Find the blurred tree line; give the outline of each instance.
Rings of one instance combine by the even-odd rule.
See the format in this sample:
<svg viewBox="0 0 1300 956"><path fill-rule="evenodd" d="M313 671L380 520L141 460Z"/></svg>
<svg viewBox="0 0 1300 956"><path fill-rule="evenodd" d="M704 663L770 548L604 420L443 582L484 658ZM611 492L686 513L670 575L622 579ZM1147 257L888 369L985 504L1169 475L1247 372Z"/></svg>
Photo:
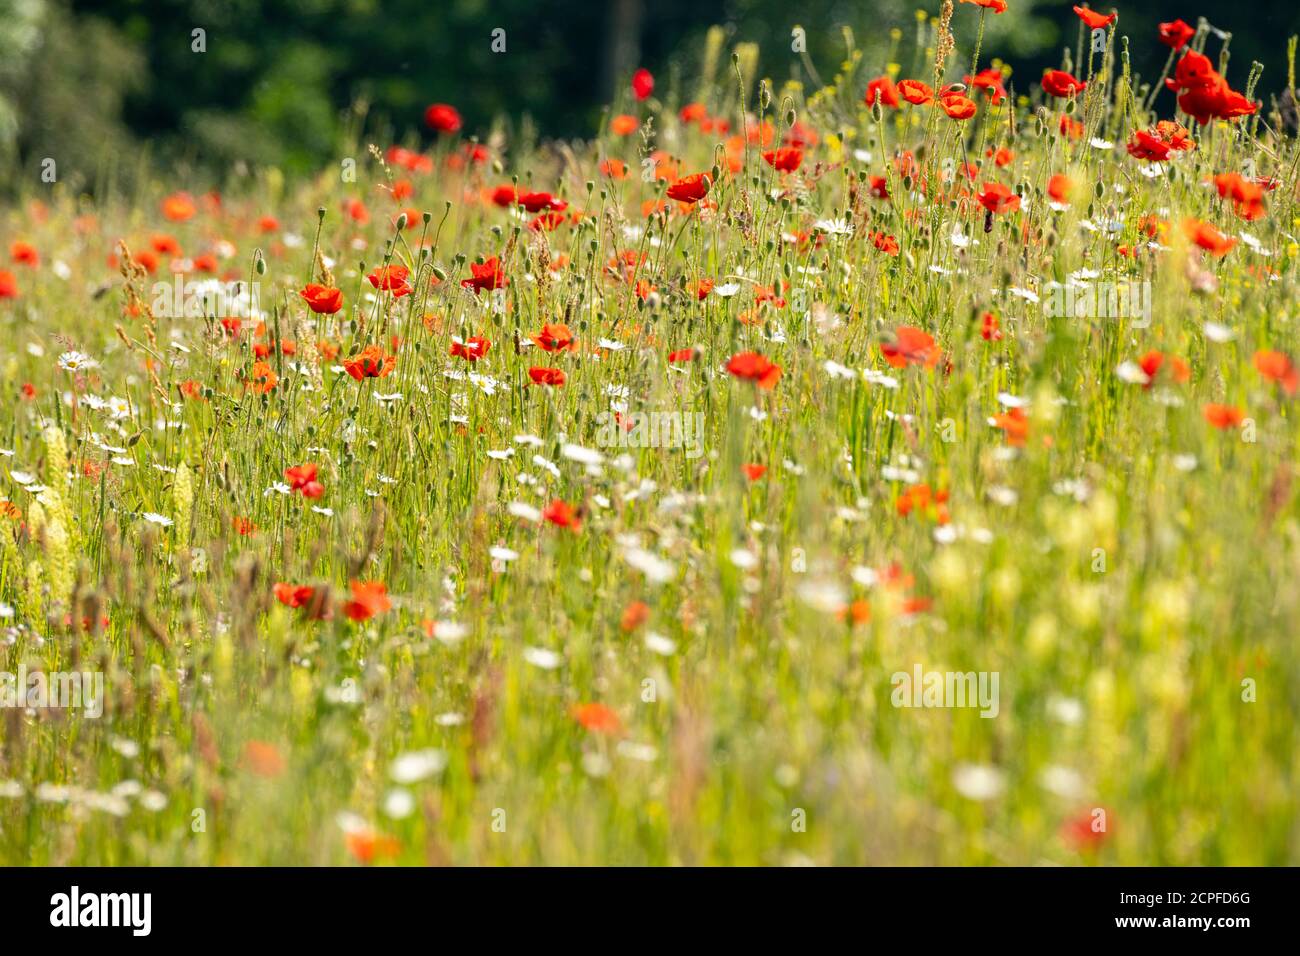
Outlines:
<svg viewBox="0 0 1300 956"><path fill-rule="evenodd" d="M484 131L499 116L527 116L548 137L589 136L598 129L602 108L623 92L629 72L644 64L658 77L657 94L693 88L704 32L722 24L730 42L758 43L760 76L807 79L800 56L791 50L791 29L804 27L810 60L827 80L846 56L842 27L849 26L868 57L868 76L884 70L892 27L902 29L904 74L909 70L918 6L937 14L939 0L802 0L469 0L0 0L0 157L7 175L37 175L42 157L51 157L83 187L159 163L223 170L238 162L305 172L331 160L364 120L367 138L419 133L423 108L432 101L450 102L462 110L467 132ZM1158 74L1168 50L1156 43L1155 23L1179 16L1195 25L1199 11L1232 35L1230 78L1242 85L1254 58L1267 66L1258 95L1278 94L1286 82L1286 37L1300 29L1300 6L1293 0L1254 0L1250 3L1201 11L1190 5L1120 3L1120 32L1130 37L1135 70L1150 78ZM1075 43L1079 26L1067 0L1010 0L1009 12L988 18L983 61L1000 56L1014 65L1013 88L1023 90ZM959 57L969 57L980 9L959 3L954 18ZM505 52L492 51L493 30L504 30Z"/></svg>

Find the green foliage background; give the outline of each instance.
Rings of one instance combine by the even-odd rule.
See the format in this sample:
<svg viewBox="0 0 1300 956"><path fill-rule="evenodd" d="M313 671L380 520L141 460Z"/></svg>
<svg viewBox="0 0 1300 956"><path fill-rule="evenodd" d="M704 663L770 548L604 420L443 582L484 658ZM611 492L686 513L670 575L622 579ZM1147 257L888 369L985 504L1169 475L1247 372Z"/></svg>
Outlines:
<svg viewBox="0 0 1300 956"><path fill-rule="evenodd" d="M807 0L794 7L784 0L387 0L0 0L0 149L7 185L38 173L41 158L55 157L63 176L86 188L150 162L197 168L217 182L236 164L278 165L293 173L311 170L332 159L363 122L370 138L419 133L422 110L431 101L452 102L464 112L468 132L485 132L497 117L526 117L549 137L589 136L598 128L602 108L624 89L629 71L644 64L658 75L661 92L672 94L675 76L692 76L708 26L722 24L731 42L758 42L763 75L806 78L801 58L790 51L790 31L796 23L806 30L810 60L824 77L832 76L844 54L844 26L885 66L891 28L913 29L918 5L933 16L939 2ZM1253 58L1266 64L1261 94L1276 94L1286 85L1285 37L1300 29L1300 7L1291 0L1257 0L1231 8L1199 9L1190 4L1120 4L1120 32L1131 37L1134 68L1149 77L1158 73L1166 51L1153 38L1157 21L1209 13L1214 26L1232 33L1233 77L1242 83ZM1067 2L1012 0L1007 14L989 16L984 56L1003 57L1017 67L1012 84L1022 90L1077 41L1078 23ZM978 7L957 4L958 36L969 39ZM506 53L492 53L491 34L498 27L506 32ZM192 52L192 30L206 30L206 53Z"/></svg>

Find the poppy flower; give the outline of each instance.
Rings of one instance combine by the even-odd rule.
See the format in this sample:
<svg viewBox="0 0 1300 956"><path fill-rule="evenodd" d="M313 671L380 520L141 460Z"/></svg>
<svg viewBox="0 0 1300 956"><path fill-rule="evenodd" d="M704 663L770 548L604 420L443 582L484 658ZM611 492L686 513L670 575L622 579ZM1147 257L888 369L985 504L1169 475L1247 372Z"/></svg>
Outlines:
<svg viewBox="0 0 1300 956"><path fill-rule="evenodd" d="M886 177L873 175L868 178L869 193L875 198L884 199L889 199L888 183Z"/></svg>
<svg viewBox="0 0 1300 956"><path fill-rule="evenodd" d="M1024 409L1020 407L1015 407L1010 409L1005 413L994 416L990 419L990 424L1004 431L1008 446L1023 446L1027 440L1029 429L1029 422L1028 417Z"/></svg>
<svg viewBox="0 0 1300 956"><path fill-rule="evenodd" d="M912 79L905 79L897 84L898 91L904 100L914 105L927 105L933 102L934 96L933 88L923 82Z"/></svg>
<svg viewBox="0 0 1300 956"><path fill-rule="evenodd" d="M667 193L668 198L688 204L693 204L706 196L711 187L710 177L703 173L696 173L683 178L679 179L668 188Z"/></svg>
<svg viewBox="0 0 1300 956"><path fill-rule="evenodd" d="M517 198L517 203L529 212L534 213L545 210L564 211L569 203L546 192L535 192L521 195Z"/></svg>
<svg viewBox="0 0 1300 956"><path fill-rule="evenodd" d="M688 125L699 122L707 118L707 108L705 104L698 102L692 102L682 107L679 111L678 117L680 122L685 125Z"/></svg>
<svg viewBox="0 0 1300 956"><path fill-rule="evenodd" d="M4 270L0 270L0 299L15 299L19 297L19 290L15 276L11 272Z"/></svg>
<svg viewBox="0 0 1300 956"><path fill-rule="evenodd" d="M574 351L577 347L577 343L567 325L563 324L544 324L540 333L531 339L546 352L567 351Z"/></svg>
<svg viewBox="0 0 1300 956"><path fill-rule="evenodd" d="M344 835L345 845L348 851L359 863L368 864L381 857L395 857L401 853L401 844L396 838L382 834L366 826L366 828L348 830Z"/></svg>
<svg viewBox="0 0 1300 956"><path fill-rule="evenodd" d="M1244 419L1244 412L1236 406L1212 403L1203 406L1203 416L1210 425L1221 430L1225 430L1238 427Z"/></svg>
<svg viewBox="0 0 1300 956"><path fill-rule="evenodd" d="M545 367L530 367L528 374L533 383L550 386L564 386L566 379L565 373L560 369Z"/></svg>
<svg viewBox="0 0 1300 956"><path fill-rule="evenodd" d="M975 115L977 107L974 101L960 94L953 93L943 96L940 100L940 105L943 110L950 118L961 121L969 119Z"/></svg>
<svg viewBox="0 0 1300 956"><path fill-rule="evenodd" d="M285 470L284 476L292 491L300 491L306 498L320 498L324 492L324 487L318 480L318 466L313 463L306 463L301 465L293 466Z"/></svg>
<svg viewBox="0 0 1300 956"><path fill-rule="evenodd" d="M1003 83L1003 75L1002 70L996 67L989 67L972 76L968 75L964 77L964 83L976 89L983 89L987 91L992 103L999 104L1007 97L1007 92Z"/></svg>
<svg viewBox="0 0 1300 956"><path fill-rule="evenodd" d="M34 246L27 242L20 240L15 240L10 247L10 256L14 262L34 268L39 267L40 261L39 254Z"/></svg>
<svg viewBox="0 0 1300 956"><path fill-rule="evenodd" d="M985 312L981 318L981 337L986 341L999 341L1003 338L998 317L993 312Z"/></svg>
<svg viewBox="0 0 1300 956"><path fill-rule="evenodd" d="M395 363L395 356L387 355L378 345L372 344L363 349L360 353L344 361L343 366L346 372L352 377L358 381L368 378L376 378L386 376L393 371Z"/></svg>
<svg viewBox="0 0 1300 956"><path fill-rule="evenodd" d="M462 280L461 286L472 289L477 293L485 290L490 291L503 287L508 284L502 268L497 257L493 256L482 263L470 263L471 278Z"/></svg>
<svg viewBox="0 0 1300 956"><path fill-rule="evenodd" d="M878 231L871 234L871 239L876 249L890 256L898 256L900 251L899 243L895 237Z"/></svg>
<svg viewBox="0 0 1300 956"><path fill-rule="evenodd" d="M350 584L352 600L343 604L343 612L349 619L359 622L367 620L392 608L392 602L387 593L386 584L374 581L366 582L354 580Z"/></svg>
<svg viewBox="0 0 1300 956"><path fill-rule="evenodd" d="M561 499L554 499L543 510L543 520L561 527L568 528L576 533L580 530L581 522L581 516L573 507Z"/></svg>
<svg viewBox="0 0 1300 956"><path fill-rule="evenodd" d="M1092 810L1086 810L1062 822L1060 829L1061 838L1076 850L1083 852L1094 852L1108 836L1108 832L1104 827L1099 829L1094 825L1099 818L1095 817Z"/></svg>
<svg viewBox="0 0 1300 956"><path fill-rule="evenodd" d="M746 477L750 481L756 481L762 477L768 470L766 465L755 463L749 463L742 466L742 470Z"/></svg>
<svg viewBox="0 0 1300 956"><path fill-rule="evenodd" d="M1066 115L1062 114L1058 126L1058 130L1061 135L1074 140L1081 139L1084 133L1084 127L1082 122L1074 120Z"/></svg>
<svg viewBox="0 0 1300 956"><path fill-rule="evenodd" d="M633 74L631 84L632 91L637 101L645 101L653 92L655 83L653 75L646 68L640 68Z"/></svg>
<svg viewBox="0 0 1300 956"><path fill-rule="evenodd" d="M942 353L932 336L920 329L904 325L895 328L892 340L883 341L880 345L881 354L889 365L896 368L903 368L910 364L934 368L938 363Z"/></svg>
<svg viewBox="0 0 1300 956"><path fill-rule="evenodd" d="M621 617L620 626L624 632L631 632L635 630L647 621L650 615L650 607L642 601L633 601L627 605Z"/></svg>
<svg viewBox="0 0 1300 956"><path fill-rule="evenodd" d="M412 289L407 282L409 275L409 270L406 266L398 264L389 264L376 269L367 275L368 281L377 289L390 292L397 298L411 293Z"/></svg>
<svg viewBox="0 0 1300 956"><path fill-rule="evenodd" d="M1050 197L1058 203L1067 203L1074 186L1073 181L1067 176L1063 174L1055 174L1049 179L1047 190Z"/></svg>
<svg viewBox="0 0 1300 956"><path fill-rule="evenodd" d="M867 106L874 106L879 101L882 105L896 108L900 106L899 90L890 77L885 74L872 80L868 83L864 97L864 101Z"/></svg>
<svg viewBox="0 0 1300 956"><path fill-rule="evenodd" d="M483 357L491 346L491 342L485 338L475 336L464 341L452 340L450 352L451 356L464 358L470 362L474 362Z"/></svg>
<svg viewBox="0 0 1300 956"><path fill-rule="evenodd" d="M1158 24L1158 38L1160 42L1173 50L1182 49L1192 38L1195 34L1195 29L1179 18L1174 21Z"/></svg>
<svg viewBox="0 0 1300 956"><path fill-rule="evenodd" d="M1221 257L1227 254L1235 245L1238 240L1226 236L1211 224L1195 219L1186 219L1183 224L1184 233L1192 243L1216 257Z"/></svg>
<svg viewBox="0 0 1300 956"><path fill-rule="evenodd" d="M259 393L266 394L272 391L278 383L278 376L268 363L264 361L256 361L245 381L245 386L250 387Z"/></svg>
<svg viewBox="0 0 1300 956"><path fill-rule="evenodd" d="M1266 378L1280 384L1289 396L1295 394L1300 385L1300 373L1288 355L1280 351L1260 350L1255 353L1253 360L1257 371Z"/></svg>
<svg viewBox="0 0 1300 956"><path fill-rule="evenodd" d="M762 390L771 390L779 380L782 370L762 355L751 352L743 352L732 356L725 369L735 377L755 382Z"/></svg>
<svg viewBox="0 0 1300 956"><path fill-rule="evenodd" d="M313 283L305 286L300 292L300 296L305 300L312 311L318 314L335 314L340 310L343 304L343 295L340 289L328 287L320 284Z"/></svg>
<svg viewBox="0 0 1300 956"><path fill-rule="evenodd" d="M610 158L601 162L599 168L601 173L613 179L618 180L624 179L627 174L627 167L625 163L617 159Z"/></svg>
<svg viewBox="0 0 1300 956"><path fill-rule="evenodd" d="M425 122L428 127L442 133L454 133L460 130L462 126L462 117L456 108L448 104L442 103L436 103L427 107L424 116Z"/></svg>
<svg viewBox="0 0 1300 956"><path fill-rule="evenodd" d="M668 361L675 364L695 361L696 354L694 348L688 348L684 349L676 350L668 354Z"/></svg>
<svg viewBox="0 0 1300 956"><path fill-rule="evenodd" d="M490 194L489 198L493 204L503 208L508 208L513 205L517 204L519 196L517 189L511 185L498 185Z"/></svg>
<svg viewBox="0 0 1300 956"><path fill-rule="evenodd" d="M1041 83L1043 90L1050 95L1059 98L1070 98L1086 88L1086 82L1079 80L1067 72L1060 70L1050 69L1044 72Z"/></svg>
<svg viewBox="0 0 1300 956"><path fill-rule="evenodd" d="M698 301L703 301L715 287L714 280L707 278L702 278L691 284L689 288L695 295Z"/></svg>
<svg viewBox="0 0 1300 956"><path fill-rule="evenodd" d="M315 589L308 585L296 585L284 582L274 584L273 592L276 599L282 604L290 608L296 609L304 606L315 596Z"/></svg>
<svg viewBox="0 0 1300 956"><path fill-rule="evenodd" d="M186 192L181 191L170 195L162 201L161 209L164 217L170 221L177 222L187 221L196 214L197 208L192 197Z"/></svg>
<svg viewBox="0 0 1300 956"><path fill-rule="evenodd" d="M1162 368L1169 368L1167 373L1174 382L1184 383L1190 380L1191 371L1189 365L1182 359L1176 356L1167 356L1158 350L1152 350L1143 355L1137 363L1149 380L1144 384L1144 388L1150 388Z"/></svg>
<svg viewBox="0 0 1300 956"><path fill-rule="evenodd" d="M1082 7L1075 5L1073 10L1089 29L1099 29L1107 27L1117 19L1117 13L1113 13L1107 16L1098 13L1086 7Z"/></svg>
<svg viewBox="0 0 1300 956"><path fill-rule="evenodd" d="M1011 150L1005 147L1001 147L995 150L991 148L987 150L986 155L992 158L996 166L1000 168L1004 168L1014 162L1015 157L1015 153Z"/></svg>
<svg viewBox="0 0 1300 956"><path fill-rule="evenodd" d="M284 758L273 744L257 740L249 740L244 747L240 763L241 767L257 775L268 779L278 777L284 772L286 765Z"/></svg>
<svg viewBox="0 0 1300 956"><path fill-rule="evenodd" d="M1012 190L1004 185L996 183L986 183L977 198L981 205L991 214L998 214L1017 211L1020 207L1021 199Z"/></svg>
<svg viewBox="0 0 1300 956"><path fill-rule="evenodd" d="M794 172L800 167L803 157L803 153L801 149L793 147L783 147L763 153L763 159L771 166L778 171L785 172Z"/></svg>
<svg viewBox="0 0 1300 956"><path fill-rule="evenodd" d="M960 0L960 2L973 4L981 7L987 10L992 10L996 15L1006 11L1008 7L1006 0Z"/></svg>
<svg viewBox="0 0 1300 956"><path fill-rule="evenodd" d="M619 734L623 729L622 722L615 711L607 706L599 703L576 704L569 709L571 716L585 729L594 733L607 734Z"/></svg>
<svg viewBox="0 0 1300 956"><path fill-rule="evenodd" d="M1229 119L1252 114L1259 108L1242 94L1231 89L1226 80L1214 67L1209 57L1187 49L1176 66L1173 77L1166 80L1166 87L1179 93L1178 107L1204 125L1212 118Z"/></svg>
<svg viewBox="0 0 1300 956"><path fill-rule="evenodd" d="M637 117L629 114L620 114L612 118L610 122L610 130L613 135L620 136L626 136L636 132L640 125L639 121Z"/></svg>
<svg viewBox="0 0 1300 956"><path fill-rule="evenodd" d="M1252 221L1262 218L1265 214L1264 198L1264 189L1258 183L1244 178L1234 172L1215 175L1214 182L1220 198L1228 198L1233 201L1236 214L1241 218Z"/></svg>
<svg viewBox="0 0 1300 956"><path fill-rule="evenodd" d="M895 504L897 513L902 517L907 517L913 513L924 515L940 525L944 525L950 523L950 514L947 507L948 493L946 489L932 490L928 484L917 484L908 487L897 498Z"/></svg>

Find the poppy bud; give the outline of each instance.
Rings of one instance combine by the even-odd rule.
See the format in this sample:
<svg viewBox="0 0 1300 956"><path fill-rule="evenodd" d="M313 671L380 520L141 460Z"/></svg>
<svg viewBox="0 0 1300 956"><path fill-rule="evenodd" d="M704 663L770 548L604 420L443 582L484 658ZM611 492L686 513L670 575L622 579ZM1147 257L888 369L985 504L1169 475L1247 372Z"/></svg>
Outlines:
<svg viewBox="0 0 1300 956"><path fill-rule="evenodd" d="M711 168L711 174L709 178L711 182L716 182L720 179L721 173L720 167L715 163Z"/></svg>
<svg viewBox="0 0 1300 956"><path fill-rule="evenodd" d="M422 218L424 224L427 225L431 222L432 218L432 214L427 211L423 213Z"/></svg>
<svg viewBox="0 0 1300 956"><path fill-rule="evenodd" d="M883 116L883 112L880 104L880 100L878 97L871 107L872 121L878 124L882 122Z"/></svg>
<svg viewBox="0 0 1300 956"><path fill-rule="evenodd" d="M433 275L437 278L439 282L445 281L447 277L447 273L440 267L435 265L432 269Z"/></svg>
<svg viewBox="0 0 1300 956"><path fill-rule="evenodd" d="M397 230L405 230L407 223L407 214L404 212L397 217L396 224Z"/></svg>
<svg viewBox="0 0 1300 956"><path fill-rule="evenodd" d="M255 252L254 265L255 272L260 276L266 274L266 264L260 249Z"/></svg>
<svg viewBox="0 0 1300 956"><path fill-rule="evenodd" d="M787 112L786 119L786 123L787 127L792 127L795 125L797 117L796 111L792 108Z"/></svg>

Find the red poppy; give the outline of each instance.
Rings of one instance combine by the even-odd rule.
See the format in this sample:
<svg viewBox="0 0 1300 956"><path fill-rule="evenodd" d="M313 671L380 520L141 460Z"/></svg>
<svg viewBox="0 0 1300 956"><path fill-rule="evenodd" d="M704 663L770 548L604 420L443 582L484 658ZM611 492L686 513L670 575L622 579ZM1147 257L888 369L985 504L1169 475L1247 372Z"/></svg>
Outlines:
<svg viewBox="0 0 1300 956"><path fill-rule="evenodd" d="M1160 42L1174 50L1182 49L1191 39L1195 34L1195 29L1179 18L1174 21L1158 24L1158 37Z"/></svg>
<svg viewBox="0 0 1300 956"><path fill-rule="evenodd" d="M735 377L754 381L762 390L771 390L779 380L782 370L762 355L751 352L743 352L732 356L727 365L726 370Z"/></svg>
<svg viewBox="0 0 1300 956"><path fill-rule="evenodd" d="M768 471L767 466L756 463L748 463L742 466L742 470L749 481L756 481L762 477Z"/></svg>
<svg viewBox="0 0 1300 956"><path fill-rule="evenodd" d="M387 355L378 345L372 344L363 349L360 353L344 361L343 366L345 370L350 376L359 381L365 378L376 378L386 376L393 371L395 363L395 356Z"/></svg>
<svg viewBox="0 0 1300 956"><path fill-rule="evenodd" d="M896 328L892 340L880 342L880 350L887 363L896 368L903 368L910 364L934 368L940 360L942 352L932 336L920 329L904 325Z"/></svg>
<svg viewBox="0 0 1300 956"><path fill-rule="evenodd" d="M543 509L543 519L558 526L568 528L576 533L581 527L581 516L572 506L560 499L554 499Z"/></svg>
<svg viewBox="0 0 1300 956"><path fill-rule="evenodd" d="M1186 113L1196 119L1203 126L1212 118L1230 119L1255 113L1259 107L1242 94L1231 89L1226 80L1214 67L1209 58L1187 49L1175 68L1174 77L1166 80L1167 88L1179 92L1178 105Z"/></svg>
<svg viewBox="0 0 1300 956"><path fill-rule="evenodd" d="M876 249L890 256L898 256L900 251L899 244L896 237L878 231L871 234L872 241Z"/></svg>
<svg viewBox="0 0 1300 956"><path fill-rule="evenodd" d="M668 188L667 193L668 198L688 204L693 204L706 196L712 186L709 176L703 173L697 173L679 179Z"/></svg>
<svg viewBox="0 0 1300 956"><path fill-rule="evenodd" d="M1004 431L1008 446L1023 446L1027 440L1029 429L1029 422L1028 417L1024 409L1020 407L1015 407L1010 409L1005 413L994 416L991 420L992 425Z"/></svg>
<svg viewBox="0 0 1300 956"><path fill-rule="evenodd" d="M941 97L940 106L949 117L956 120L967 120L974 116L977 108L974 101L962 95L953 93Z"/></svg>
<svg viewBox="0 0 1300 956"><path fill-rule="evenodd" d="M535 213L544 210L564 211L567 207L568 203L546 192L537 192L520 195L516 202L529 212Z"/></svg>
<svg viewBox="0 0 1300 956"><path fill-rule="evenodd" d="M1063 174L1055 174L1049 179L1047 190L1050 197L1059 203L1065 203L1069 201L1070 194L1074 188L1074 183L1069 177Z"/></svg>
<svg viewBox="0 0 1300 956"><path fill-rule="evenodd" d="M306 497L315 499L321 497L324 492L324 486L317 480L318 474L318 466L313 463L306 463L298 466L292 466L284 471L284 476L292 491L299 491Z"/></svg>
<svg viewBox="0 0 1300 956"><path fill-rule="evenodd" d="M1086 810L1062 822L1060 833L1063 840L1079 851L1094 852L1106 838L1108 833L1104 826L1099 828L1096 824L1101 820L1108 819L1109 814L1104 818L1095 816L1093 810Z"/></svg>
<svg viewBox="0 0 1300 956"><path fill-rule="evenodd" d="M1238 240L1226 236L1211 224L1198 220L1189 218L1183 221L1184 233L1192 243L1216 257L1221 257L1227 254L1235 245Z"/></svg>
<svg viewBox="0 0 1300 956"><path fill-rule="evenodd" d="M532 339L537 345L547 352L566 351L574 351L578 346L567 324L544 324L540 333Z"/></svg>
<svg viewBox="0 0 1300 956"><path fill-rule="evenodd" d="M960 0L960 2L973 4L992 11L996 14L999 14L1006 11L1008 6L1006 0Z"/></svg>
<svg viewBox="0 0 1300 956"><path fill-rule="evenodd" d="M462 126L462 118L456 107L443 103L436 103L427 107L424 116L425 122L428 127L442 133L454 133L460 130Z"/></svg>
<svg viewBox="0 0 1300 956"><path fill-rule="evenodd" d="M361 622L371 618L392 608L392 602L387 593L386 585L381 582L363 582L354 580L349 584L353 599L343 605L343 611L350 620Z"/></svg>
<svg viewBox="0 0 1300 956"><path fill-rule="evenodd" d="M1203 416L1210 425L1221 430L1238 427L1244 419L1244 413L1239 407L1213 403L1209 403L1203 406Z"/></svg>
<svg viewBox="0 0 1300 956"><path fill-rule="evenodd" d="M1021 199L1009 188L999 183L985 183L982 191L977 198L981 205L991 214L997 214L1017 211L1020 207Z"/></svg>
<svg viewBox="0 0 1300 956"><path fill-rule="evenodd" d="M610 130L613 135L620 136L625 136L629 135L638 129L640 124L636 116L628 114L620 114L612 118L610 122Z"/></svg>
<svg viewBox="0 0 1300 956"><path fill-rule="evenodd" d="M900 104L899 90L890 77L884 75L871 80L868 84L864 98L864 102L869 106L875 106L878 100L882 105L898 108Z"/></svg>
<svg viewBox="0 0 1300 956"><path fill-rule="evenodd" d="M933 102L934 96L933 89L928 85L920 81L911 79L905 79L897 84L898 91L904 100L914 105L927 105Z"/></svg>
<svg viewBox="0 0 1300 956"><path fill-rule="evenodd" d="M490 291L504 287L508 283L497 257L493 256L482 263L470 263L471 278L462 280L461 286L472 289L477 293L486 290Z"/></svg>
<svg viewBox="0 0 1300 956"><path fill-rule="evenodd" d="M607 734L617 734L622 732L623 728L622 722L615 711L607 706L599 703L575 704L570 709L571 716L585 729L594 733Z"/></svg>
<svg viewBox="0 0 1300 956"><path fill-rule="evenodd" d="M530 367L528 374L533 383L550 386L563 386L566 381L565 373L560 369L545 367Z"/></svg>
<svg viewBox="0 0 1300 956"><path fill-rule="evenodd" d="M636 101L642 101L648 98L653 92L655 83L653 75L646 68L640 68L633 74L631 85Z"/></svg>
<svg viewBox="0 0 1300 956"><path fill-rule="evenodd" d="M0 270L0 299L15 299L19 297L19 290L15 276L11 272L4 270Z"/></svg>
<svg viewBox="0 0 1300 956"><path fill-rule="evenodd" d="M500 185L495 188L490 195L491 202L496 205L503 208L507 208L513 205L517 204L519 196L517 189L511 185Z"/></svg>
<svg viewBox="0 0 1300 956"><path fill-rule="evenodd" d="M981 337L987 341L998 341L1002 339L1002 334L998 317L993 312L985 312L981 318Z"/></svg>
<svg viewBox="0 0 1300 956"><path fill-rule="evenodd" d="M1051 69L1044 72L1041 83L1043 90L1050 95L1059 98L1070 98L1086 88L1086 82L1079 80L1067 72L1060 70Z"/></svg>
<svg viewBox="0 0 1300 956"><path fill-rule="evenodd" d="M27 242L20 240L15 240L10 246L10 255L14 262L35 268L39 267L40 261L39 254L34 246Z"/></svg>
<svg viewBox="0 0 1300 956"><path fill-rule="evenodd" d="M1280 351L1260 350L1254 354L1254 364L1258 372L1266 378L1280 384L1289 396L1295 394L1300 385L1300 373L1288 355Z"/></svg>
<svg viewBox="0 0 1300 956"><path fill-rule="evenodd" d="M888 183L886 177L873 175L868 178L869 193L875 198L884 199L889 199Z"/></svg>
<svg viewBox="0 0 1300 956"><path fill-rule="evenodd" d="M1098 29L1107 27L1117 19L1117 13L1113 13L1108 16L1104 16L1086 7L1082 7L1075 5L1073 10L1089 29Z"/></svg>
<svg viewBox="0 0 1300 956"><path fill-rule="evenodd" d="M669 363L682 363L694 361L696 355L694 347L672 351L668 356Z"/></svg>
<svg viewBox="0 0 1300 956"><path fill-rule="evenodd" d="M283 582L275 583L273 590L274 595L278 601L288 607L296 609L304 606L315 596L315 589L308 585L295 585Z"/></svg>
<svg viewBox="0 0 1300 956"><path fill-rule="evenodd" d="M1233 201L1236 214L1243 219L1254 221L1265 216L1264 189L1258 183L1248 180L1233 172L1214 176L1214 182L1220 198L1229 198Z"/></svg>
<svg viewBox="0 0 1300 956"><path fill-rule="evenodd" d="M782 147L778 149L763 153L763 159L776 170L783 172L794 172L800 167L803 157L803 153L801 149L793 147Z"/></svg>
<svg viewBox="0 0 1300 956"><path fill-rule="evenodd" d="M161 208L163 216L170 221L179 222L186 221L195 215L197 208L192 197L186 192L177 192L163 199Z"/></svg>
<svg viewBox="0 0 1300 956"><path fill-rule="evenodd" d="M1158 350L1152 350L1143 355L1139 360L1138 364L1148 379L1143 388L1150 388L1162 368L1168 368L1168 375L1174 382L1184 383L1190 380L1191 370L1187 362L1176 356L1167 356Z"/></svg>
<svg viewBox="0 0 1300 956"><path fill-rule="evenodd" d="M485 338L476 336L468 339L463 342L454 339L451 345L450 354L454 357L462 357L469 361L474 362L483 357L491 346L491 342Z"/></svg>
<svg viewBox="0 0 1300 956"><path fill-rule="evenodd" d="M367 276L368 281L377 289L391 292L396 298L409 294L412 290L407 281L409 277L409 270L406 266L398 264L390 264L376 269Z"/></svg>
<svg viewBox="0 0 1300 956"><path fill-rule="evenodd" d="M313 312L319 314L335 314L340 310L343 304L343 295L340 289L328 287L320 284L313 283L307 285L300 291L300 295L307 303Z"/></svg>

